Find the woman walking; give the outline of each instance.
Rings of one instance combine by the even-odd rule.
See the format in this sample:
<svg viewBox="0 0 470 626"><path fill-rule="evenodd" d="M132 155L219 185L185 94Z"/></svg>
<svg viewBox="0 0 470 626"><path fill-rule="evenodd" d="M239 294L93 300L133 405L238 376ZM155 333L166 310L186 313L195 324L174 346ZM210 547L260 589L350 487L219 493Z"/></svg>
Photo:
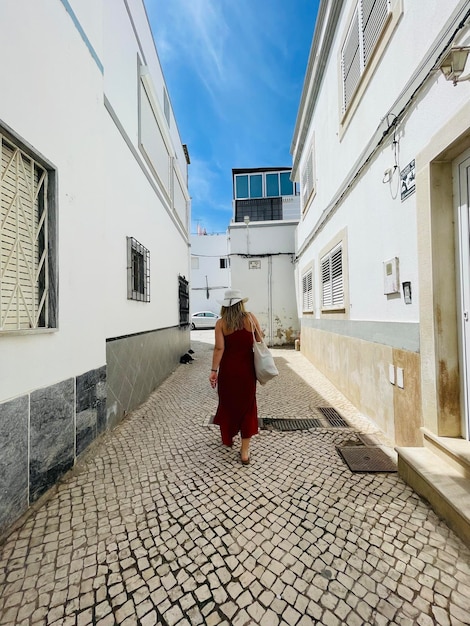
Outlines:
<svg viewBox="0 0 470 626"><path fill-rule="evenodd" d="M230 289L225 292L224 300L220 302L221 306L221 318L217 321L215 329L215 344L212 362L212 367L209 379L212 387L218 387L219 402L214 421L220 428L222 443L232 448L234 437L240 432L241 438L240 460L244 464L249 464L250 460L249 448L251 437L258 433L258 422L256 396L256 379L253 356L253 327L258 341L263 337L257 318L245 310L244 304L249 298L243 298L239 290Z"/></svg>

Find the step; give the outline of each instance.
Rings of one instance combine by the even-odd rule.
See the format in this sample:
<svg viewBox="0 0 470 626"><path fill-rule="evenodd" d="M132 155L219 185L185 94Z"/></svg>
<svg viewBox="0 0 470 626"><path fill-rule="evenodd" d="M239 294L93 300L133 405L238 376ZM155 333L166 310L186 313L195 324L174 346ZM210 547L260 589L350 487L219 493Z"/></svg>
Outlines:
<svg viewBox="0 0 470 626"><path fill-rule="evenodd" d="M424 438L424 445L441 458L450 464L460 473L465 477L470 479L470 442L464 439L448 437L440 437L425 428L420 428Z"/></svg>
<svg viewBox="0 0 470 626"><path fill-rule="evenodd" d="M398 471L401 478L419 494L428 501L437 514L445 520L450 528L470 547L470 479L465 476L442 458L426 447L411 448L405 447L397 447L398 461Z"/></svg>

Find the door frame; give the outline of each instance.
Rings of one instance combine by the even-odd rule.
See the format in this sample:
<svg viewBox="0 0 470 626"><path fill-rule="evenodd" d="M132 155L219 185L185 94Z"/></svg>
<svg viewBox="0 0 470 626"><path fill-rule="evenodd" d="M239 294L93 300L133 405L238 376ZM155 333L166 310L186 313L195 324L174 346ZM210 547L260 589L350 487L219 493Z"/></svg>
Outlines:
<svg viewBox="0 0 470 626"><path fill-rule="evenodd" d="M470 148L456 158L452 166L454 189L454 204L456 233L455 237L456 245L457 310L458 328L460 383L461 419L461 435L465 440L470 440Z"/></svg>

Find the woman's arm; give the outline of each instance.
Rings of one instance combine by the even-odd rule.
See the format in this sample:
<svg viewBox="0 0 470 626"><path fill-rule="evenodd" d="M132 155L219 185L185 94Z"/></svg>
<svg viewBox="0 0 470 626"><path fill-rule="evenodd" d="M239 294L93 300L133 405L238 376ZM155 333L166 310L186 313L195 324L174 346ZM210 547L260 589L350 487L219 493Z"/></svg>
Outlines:
<svg viewBox="0 0 470 626"><path fill-rule="evenodd" d="M213 354L212 362L212 366L209 378L210 383L213 388L216 386L217 382L218 374L218 370L222 357L224 350L225 344L223 332L222 327L222 320L217 320L215 328L215 344Z"/></svg>

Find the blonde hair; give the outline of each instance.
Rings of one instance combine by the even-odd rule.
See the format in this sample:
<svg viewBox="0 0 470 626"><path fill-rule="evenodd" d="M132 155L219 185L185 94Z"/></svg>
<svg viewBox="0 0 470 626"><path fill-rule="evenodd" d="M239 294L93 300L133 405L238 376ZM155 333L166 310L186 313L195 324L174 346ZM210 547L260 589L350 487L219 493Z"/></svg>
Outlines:
<svg viewBox="0 0 470 626"><path fill-rule="evenodd" d="M244 329L244 320L246 313L245 304L241 301L229 307L222 306L220 315L225 326L227 331L231 332L237 330Z"/></svg>

